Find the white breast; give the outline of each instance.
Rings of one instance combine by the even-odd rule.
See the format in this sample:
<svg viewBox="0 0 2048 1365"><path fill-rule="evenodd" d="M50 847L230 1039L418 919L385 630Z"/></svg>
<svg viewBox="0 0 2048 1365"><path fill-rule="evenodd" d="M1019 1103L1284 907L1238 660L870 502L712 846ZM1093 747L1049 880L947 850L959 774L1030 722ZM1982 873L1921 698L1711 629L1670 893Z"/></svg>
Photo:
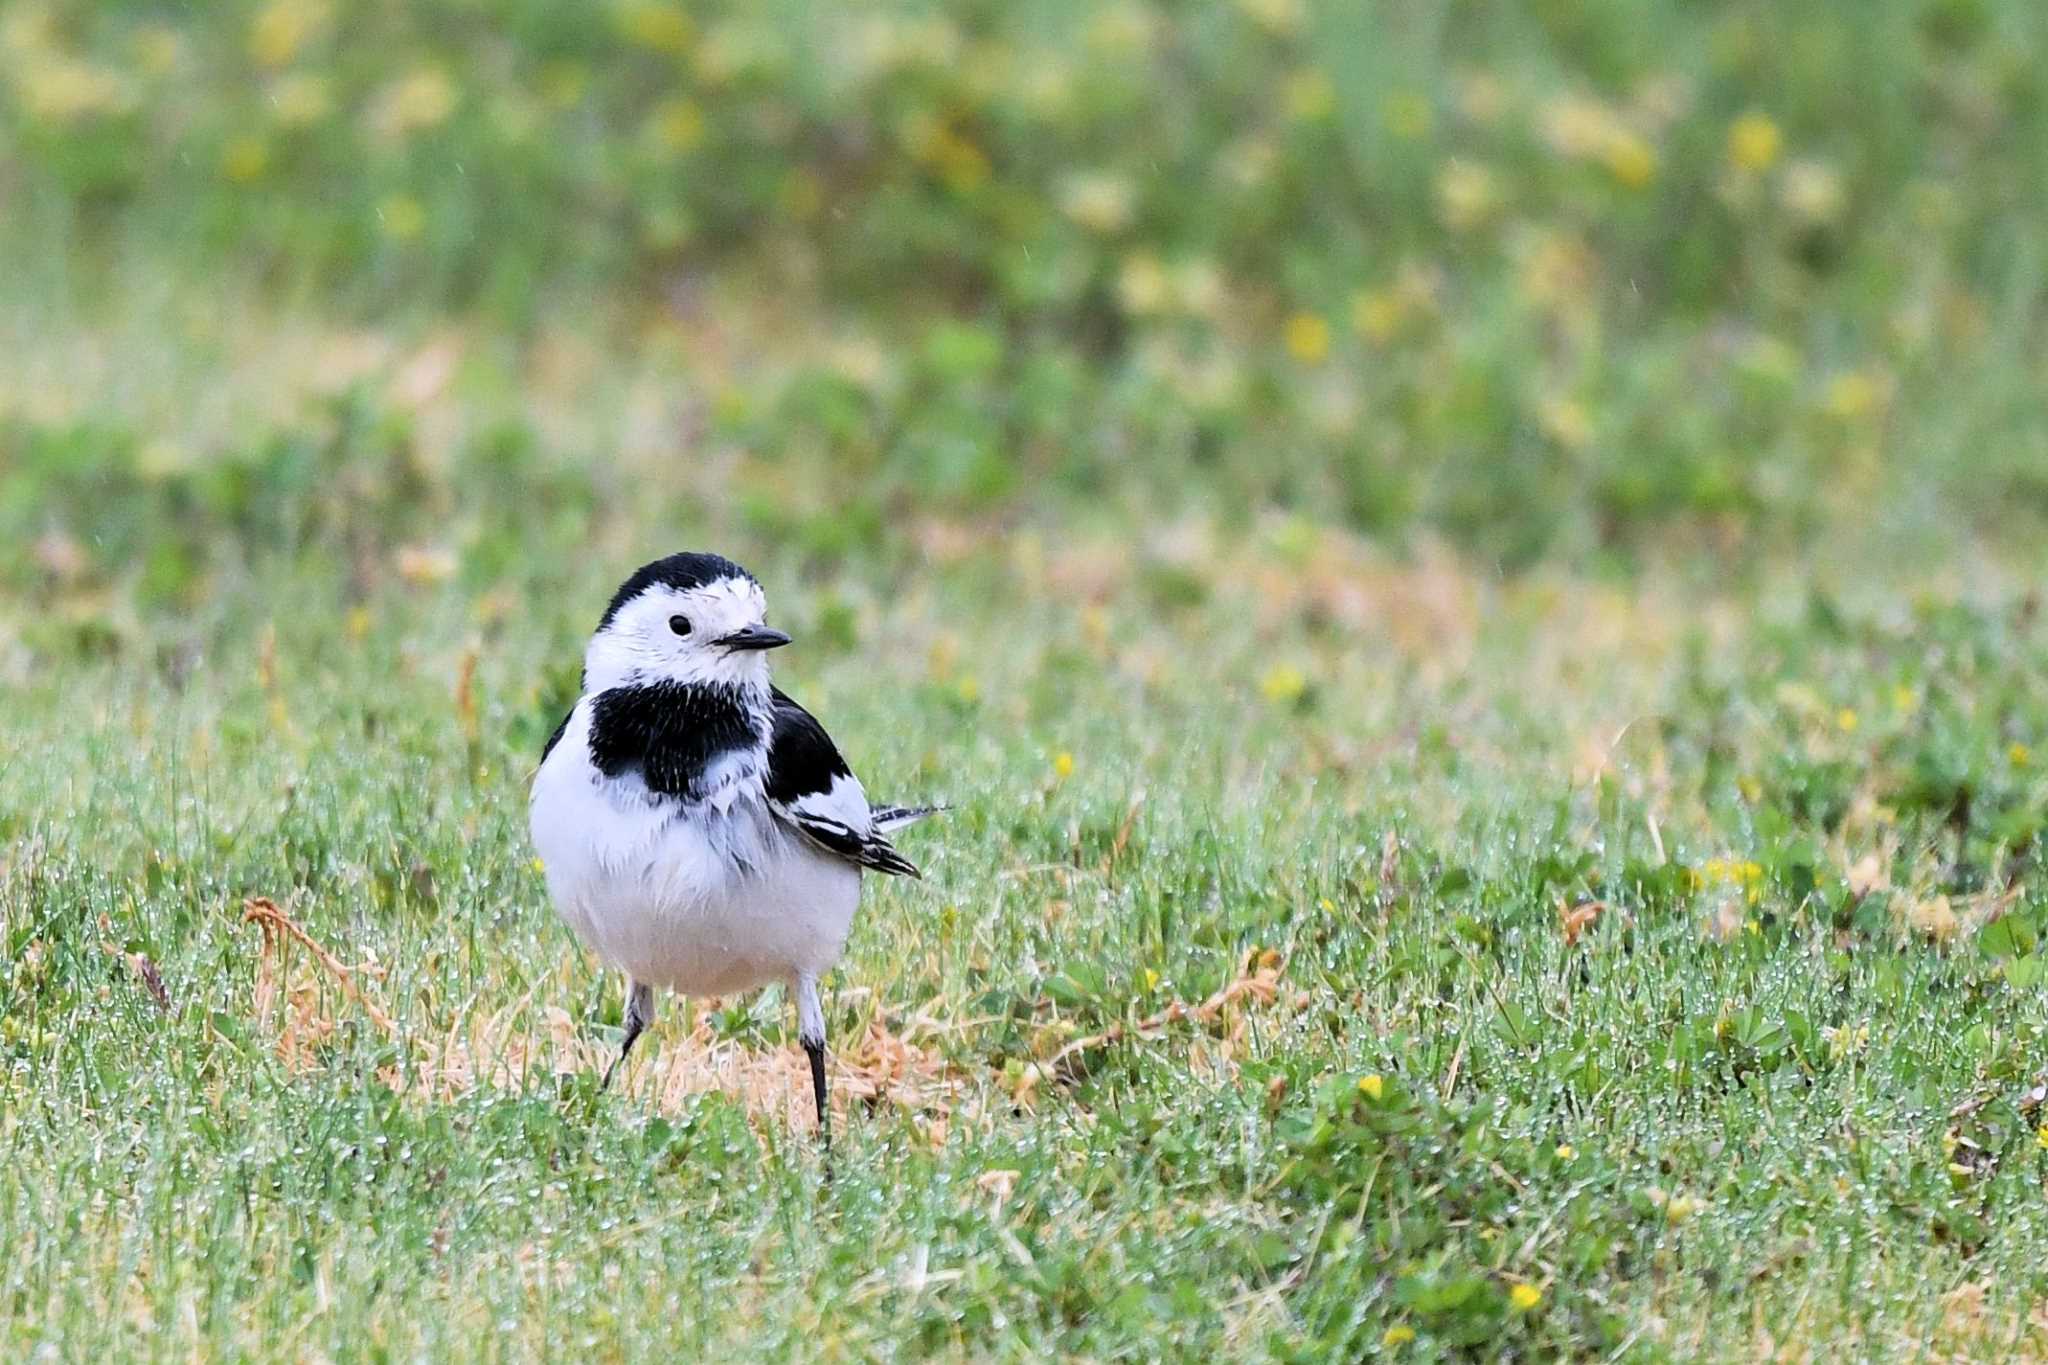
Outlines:
<svg viewBox="0 0 2048 1365"><path fill-rule="evenodd" d="M859 869L821 852L776 817L767 806L757 755L729 755L720 761L707 799L689 805L650 792L635 774L608 779L589 760L590 702L579 701L560 739L535 776L530 815L532 834L556 908L575 933L600 956L638 981L697 995L731 993L802 972L821 973L837 961L858 902Z"/></svg>

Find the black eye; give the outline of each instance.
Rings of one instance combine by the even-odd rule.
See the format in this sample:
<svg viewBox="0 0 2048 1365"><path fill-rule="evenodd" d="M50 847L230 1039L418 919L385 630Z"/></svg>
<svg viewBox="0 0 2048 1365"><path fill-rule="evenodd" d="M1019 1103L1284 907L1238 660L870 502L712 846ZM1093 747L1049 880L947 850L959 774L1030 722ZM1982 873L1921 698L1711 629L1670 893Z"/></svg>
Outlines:
<svg viewBox="0 0 2048 1365"><path fill-rule="evenodd" d="M671 630L676 636L687 636L692 630L691 622L685 616L678 614L670 617L668 623Z"/></svg>

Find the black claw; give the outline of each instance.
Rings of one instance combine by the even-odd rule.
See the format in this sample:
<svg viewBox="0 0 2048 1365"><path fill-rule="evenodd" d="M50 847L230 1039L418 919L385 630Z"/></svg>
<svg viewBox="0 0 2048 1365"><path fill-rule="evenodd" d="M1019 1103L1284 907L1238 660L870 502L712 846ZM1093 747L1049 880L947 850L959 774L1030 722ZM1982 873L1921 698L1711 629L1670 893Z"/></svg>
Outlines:
<svg viewBox="0 0 2048 1365"><path fill-rule="evenodd" d="M803 1045L809 1058L819 1129L824 1147L829 1154L831 1146L831 1134L827 1101L827 1087L825 1067L825 1046L823 1041L804 1039Z"/></svg>

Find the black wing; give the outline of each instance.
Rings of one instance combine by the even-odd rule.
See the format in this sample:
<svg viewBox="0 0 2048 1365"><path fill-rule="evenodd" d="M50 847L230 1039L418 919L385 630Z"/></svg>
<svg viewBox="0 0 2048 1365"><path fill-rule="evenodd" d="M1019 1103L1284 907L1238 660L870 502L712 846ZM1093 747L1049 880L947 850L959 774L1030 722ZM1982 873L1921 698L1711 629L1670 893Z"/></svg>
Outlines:
<svg viewBox="0 0 2048 1365"><path fill-rule="evenodd" d="M774 723L770 746L766 790L772 807L819 847L862 866L896 875L920 877L918 869L895 850L879 831L865 793L817 719L779 690L773 690Z"/></svg>

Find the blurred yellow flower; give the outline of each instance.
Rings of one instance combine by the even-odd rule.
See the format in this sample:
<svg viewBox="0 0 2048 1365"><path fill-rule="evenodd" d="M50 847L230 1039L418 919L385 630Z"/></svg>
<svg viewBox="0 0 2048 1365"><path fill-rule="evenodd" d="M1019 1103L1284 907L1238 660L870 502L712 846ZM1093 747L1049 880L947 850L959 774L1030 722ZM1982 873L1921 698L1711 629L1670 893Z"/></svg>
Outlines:
<svg viewBox="0 0 2048 1365"><path fill-rule="evenodd" d="M1223 277L1215 262L1205 257L1196 257L1181 262L1174 268L1172 281L1175 300L1186 312L1203 317L1215 317L1222 313L1227 303L1227 293Z"/></svg>
<svg viewBox="0 0 2048 1365"><path fill-rule="evenodd" d="M1331 330L1327 321L1317 314L1306 312L1293 314L1287 321L1284 330L1284 342L1290 356L1305 364L1318 364L1327 358L1331 343Z"/></svg>
<svg viewBox="0 0 2048 1365"><path fill-rule="evenodd" d="M657 104L649 116L646 135L656 148L666 153L679 154L693 149L703 141L705 122L701 108L693 100L678 97L665 100Z"/></svg>
<svg viewBox="0 0 2048 1365"><path fill-rule="evenodd" d="M1575 1148L1569 1143L1558 1144L1554 1151L1555 1157L1562 1161L1571 1161L1576 1157L1577 1153Z"/></svg>
<svg viewBox="0 0 2048 1365"><path fill-rule="evenodd" d="M1062 751L1055 755L1053 762L1053 769L1057 779L1064 780L1071 777L1075 770L1075 760L1070 751Z"/></svg>
<svg viewBox="0 0 2048 1365"><path fill-rule="evenodd" d="M1416 1336L1415 1330L1407 1324L1396 1324L1386 1330L1382 1338L1382 1346L1390 1348L1414 1342Z"/></svg>
<svg viewBox="0 0 2048 1365"><path fill-rule="evenodd" d="M271 0L253 18L249 32L248 49L251 57L262 66L279 67L291 62L308 42L325 28L330 18L330 6L322 0Z"/></svg>
<svg viewBox="0 0 2048 1365"><path fill-rule="evenodd" d="M1857 712L1852 708L1845 707L1838 710L1836 717L1836 723L1839 729L1845 733L1852 733L1857 729L1860 723L1860 718Z"/></svg>
<svg viewBox="0 0 2048 1365"><path fill-rule="evenodd" d="M1501 81L1489 72L1473 71L1465 73L1456 83L1455 97L1459 111L1466 120L1476 124L1489 125L1498 121L1507 111L1508 95Z"/></svg>
<svg viewBox="0 0 2048 1365"><path fill-rule="evenodd" d="M387 237L400 242L409 242L418 238L424 230L426 219L425 209L418 199L409 194L399 193L387 196L378 203L377 214L380 229Z"/></svg>
<svg viewBox="0 0 2048 1365"><path fill-rule="evenodd" d="M138 67L146 74L154 76L165 75L175 68L181 58L183 46L182 38L176 30L165 24L147 24L138 29L132 38L132 47Z"/></svg>
<svg viewBox="0 0 2048 1365"><path fill-rule="evenodd" d="M439 125L453 113L459 98L456 86L445 69L437 65L426 65L415 69L385 88L376 101L371 114L371 126L385 137L395 139Z"/></svg>
<svg viewBox="0 0 2048 1365"><path fill-rule="evenodd" d="M1828 225L1838 218L1845 204L1845 194L1839 175L1823 163L1812 160L1799 160L1787 164L1780 185L1780 201L1790 213L1812 225Z"/></svg>
<svg viewBox="0 0 2048 1365"><path fill-rule="evenodd" d="M1418 141L1429 136L1434 126L1434 113L1431 103L1425 95L1412 90L1401 90L1389 94L1383 102L1382 115L1385 125L1396 137L1409 141Z"/></svg>
<svg viewBox="0 0 2048 1365"><path fill-rule="evenodd" d="M1538 424L1544 434L1561 447L1575 451L1582 450L1590 444L1594 433L1592 419L1584 406L1573 398L1555 396L1542 399L1538 405Z"/></svg>
<svg viewBox="0 0 2048 1365"><path fill-rule="evenodd" d="M1384 1094L1384 1082L1381 1075L1374 1073L1360 1079L1357 1086L1360 1093L1366 1097L1376 1102L1382 1099Z"/></svg>
<svg viewBox="0 0 2048 1365"><path fill-rule="evenodd" d="M1319 68L1307 67L1292 73L1285 83L1284 94L1285 106L1290 117L1300 122L1316 122L1328 119L1336 111L1336 90L1328 74Z"/></svg>
<svg viewBox="0 0 2048 1365"><path fill-rule="evenodd" d="M1539 122L1542 135L1552 150L1561 155L1577 159L1589 159L1601 153L1620 131L1619 117L1605 105L1588 97L1570 95L1549 100L1540 111Z"/></svg>
<svg viewBox="0 0 2048 1365"><path fill-rule="evenodd" d="M1262 677L1259 685L1261 693L1267 700L1277 705L1288 706L1295 704L1306 694L1308 683L1307 675L1299 668L1290 664L1277 664Z"/></svg>
<svg viewBox="0 0 2048 1365"><path fill-rule="evenodd" d="M818 175L807 166L798 166L791 169L784 178L778 193L778 203L784 215L793 221L803 222L814 219L824 206L825 187Z"/></svg>
<svg viewBox="0 0 2048 1365"><path fill-rule="evenodd" d="M2030 766L2032 759L2031 747L2022 742L2014 741L2009 747L2007 755L2010 765L2016 768L2022 768Z"/></svg>
<svg viewBox="0 0 2048 1365"><path fill-rule="evenodd" d="M234 183L247 183L259 179L270 166L270 148L262 138L252 135L243 135L232 139L226 144L221 157L221 174Z"/></svg>
<svg viewBox="0 0 2048 1365"><path fill-rule="evenodd" d="M123 113L134 107L134 96L126 80L113 69L55 53L22 64L16 73L21 104L33 118L53 123L71 123L99 115Z"/></svg>
<svg viewBox="0 0 2048 1365"><path fill-rule="evenodd" d="M1566 229L1542 230L1517 240L1517 284L1524 299L1540 308L1565 313L1588 308L1595 293L1594 286L1599 260L1578 235Z"/></svg>
<svg viewBox="0 0 2048 1365"><path fill-rule="evenodd" d="M272 114L281 125L288 127L303 127L317 122L328 114L333 106L329 84L325 77L298 73L282 76L271 88L269 98Z"/></svg>
<svg viewBox="0 0 2048 1365"><path fill-rule="evenodd" d="M1305 15L1302 0L1238 0L1238 7L1255 22L1272 33L1282 36L1292 35L1301 29Z"/></svg>
<svg viewBox="0 0 2048 1365"><path fill-rule="evenodd" d="M1629 189L1642 189L1652 181L1657 169L1657 154L1647 141L1635 133L1623 131L1612 138L1603 150L1602 159L1610 173L1617 182Z"/></svg>
<svg viewBox="0 0 2048 1365"><path fill-rule="evenodd" d="M1538 1288L1525 1282L1517 1282L1511 1287L1509 1295L1512 1306L1518 1311L1526 1312L1534 1309L1541 1304L1543 1295Z"/></svg>
<svg viewBox="0 0 2048 1365"><path fill-rule="evenodd" d="M678 55L687 50L694 35L691 21L680 8L666 4L641 2L627 5L617 13L619 31L633 44L655 51Z"/></svg>
<svg viewBox="0 0 2048 1365"><path fill-rule="evenodd" d="M1733 165L1746 172L1759 173L1768 169L1777 161L1782 149L1782 135L1778 126L1769 116L1752 110L1736 119L1730 126L1727 139L1727 156Z"/></svg>
<svg viewBox="0 0 2048 1365"><path fill-rule="evenodd" d="M1351 300L1351 319L1354 330L1374 345L1385 345L1399 333L1406 316L1406 308L1399 294L1390 288L1359 291Z"/></svg>
<svg viewBox="0 0 2048 1365"><path fill-rule="evenodd" d="M1445 226L1454 231L1466 231L1479 227L1492 217L1499 206L1499 192L1493 173L1481 164L1461 159L1453 159L1443 166L1436 177L1435 192L1439 215Z"/></svg>
<svg viewBox="0 0 2048 1365"><path fill-rule="evenodd" d="M1136 196L1134 188L1127 179L1109 172L1077 172L1066 177L1060 185L1059 200L1062 211L1073 221L1084 228L1102 234L1112 234L1128 226L1134 217Z"/></svg>
<svg viewBox="0 0 2048 1365"><path fill-rule="evenodd" d="M1158 27L1156 16L1148 9L1138 3L1119 3L1100 9L1089 22L1085 35L1088 47L1105 56L1126 58L1141 55L1151 47Z"/></svg>
<svg viewBox="0 0 2048 1365"><path fill-rule="evenodd" d="M1866 370L1855 370L1838 375L1829 382L1823 401L1823 408L1829 416L1844 422L1852 422L1869 416L1882 406L1886 397L1886 384L1880 376Z"/></svg>
<svg viewBox="0 0 2048 1365"><path fill-rule="evenodd" d="M558 109L574 108L581 101L588 85L589 69L584 63L563 59L549 62L539 71L538 88L541 99L551 107ZM657 110L669 104L687 101L666 101Z"/></svg>
<svg viewBox="0 0 2048 1365"><path fill-rule="evenodd" d="M1149 251L1138 251L1125 257L1119 271L1117 287L1119 300L1127 313L1142 316L1160 313L1168 307L1172 296L1172 285L1166 270L1156 255Z"/></svg>
<svg viewBox="0 0 2048 1365"><path fill-rule="evenodd" d="M2037 1143L2043 1150L2048 1150L2048 1123L2043 1123L2037 1132Z"/></svg>

